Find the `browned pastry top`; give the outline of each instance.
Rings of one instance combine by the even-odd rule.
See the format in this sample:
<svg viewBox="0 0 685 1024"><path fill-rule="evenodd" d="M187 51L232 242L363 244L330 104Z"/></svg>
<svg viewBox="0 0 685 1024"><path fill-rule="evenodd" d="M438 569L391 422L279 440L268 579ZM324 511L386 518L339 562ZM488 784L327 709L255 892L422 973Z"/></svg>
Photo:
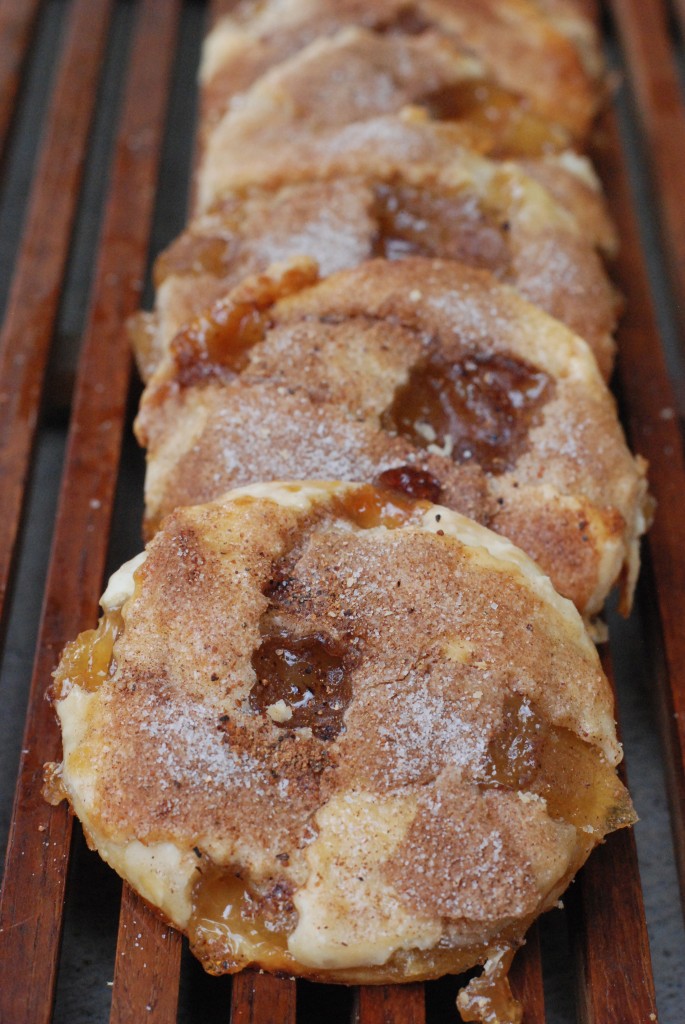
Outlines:
<svg viewBox="0 0 685 1024"><path fill-rule="evenodd" d="M150 527L175 506L211 499L230 487L261 479L326 478L371 480L391 468L409 464L431 473L440 484L442 501L509 536L539 561L561 591L589 615L599 610L609 588L625 566L627 594L631 592L637 563L637 538L644 528L644 467L627 450L611 399L586 344L488 274L454 262L414 258L394 263L378 259L303 289L309 264L304 260L270 276L249 280L180 332L144 394L137 425L139 439L148 446L147 514ZM295 293L272 304L279 291Z"/></svg>
<svg viewBox="0 0 685 1024"><path fill-rule="evenodd" d="M207 506L177 510L140 558L114 576L102 600L106 613L97 632L85 633L67 649L56 675L55 696L64 736L64 766L53 771L102 856L190 936L196 952L217 972L251 964L327 979L350 981L421 977L459 969L517 941L533 916L552 903L604 832L633 819L629 800L612 767L620 757L612 719L611 694L581 620L532 563L509 543L444 508L363 485L261 484Z"/></svg>

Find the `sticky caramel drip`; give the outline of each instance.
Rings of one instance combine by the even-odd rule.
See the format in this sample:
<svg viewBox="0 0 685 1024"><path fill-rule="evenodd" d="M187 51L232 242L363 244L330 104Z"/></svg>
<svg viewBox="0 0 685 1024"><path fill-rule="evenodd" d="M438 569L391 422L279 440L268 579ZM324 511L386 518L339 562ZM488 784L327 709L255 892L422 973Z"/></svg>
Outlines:
<svg viewBox="0 0 685 1024"><path fill-rule="evenodd" d="M529 430L538 422L542 408L551 396L553 385L547 374L515 357L496 353L489 355L469 354L456 362L437 352L413 367L407 382L396 390L391 406L382 414L381 423L385 429L408 438L417 446L448 455L457 463L475 461L486 473L501 474L511 468L526 448Z"/></svg>
<svg viewBox="0 0 685 1024"><path fill-rule="evenodd" d="M41 793L46 802L53 806L58 806L61 801L67 798L67 793L63 783L62 770L62 763L51 762L44 765L43 778L43 785Z"/></svg>
<svg viewBox="0 0 685 1024"><path fill-rule="evenodd" d="M287 936L277 915L274 924L267 921L261 910L262 898L248 888L243 880L234 872L202 861L199 865L200 875L193 889L191 917L188 926L188 935L193 950L211 973L231 973L254 961L262 967L274 970L287 970L294 961L287 949ZM292 915L292 906L288 901L286 885L281 885L283 910L281 917Z"/></svg>
<svg viewBox="0 0 685 1024"><path fill-rule="evenodd" d="M541 770L529 788L546 800L549 814L554 818L561 819L594 836L593 845L597 838L611 831L634 823L636 818L628 793L612 767L597 748L585 742L569 730L557 727L550 727L540 748Z"/></svg>
<svg viewBox="0 0 685 1024"><path fill-rule="evenodd" d="M508 978L508 974L515 951L510 949L503 949L497 954L479 977L472 979L468 986L459 993L457 1005L464 1022L480 1022L480 1024L521 1024L523 1017L522 1007L512 994Z"/></svg>
<svg viewBox="0 0 685 1024"><path fill-rule="evenodd" d="M60 700L73 683L90 692L96 691L114 671L113 650L115 641L122 631L124 624L121 610L107 610L100 619L97 628L84 631L73 641L67 644L55 674L51 695L54 700Z"/></svg>
<svg viewBox="0 0 685 1024"><path fill-rule="evenodd" d="M417 102L436 120L466 121L477 133L482 133L482 147L492 156L515 155L533 157L562 151L572 144L568 133L560 126L534 113L525 99L489 81L470 79L426 95Z"/></svg>

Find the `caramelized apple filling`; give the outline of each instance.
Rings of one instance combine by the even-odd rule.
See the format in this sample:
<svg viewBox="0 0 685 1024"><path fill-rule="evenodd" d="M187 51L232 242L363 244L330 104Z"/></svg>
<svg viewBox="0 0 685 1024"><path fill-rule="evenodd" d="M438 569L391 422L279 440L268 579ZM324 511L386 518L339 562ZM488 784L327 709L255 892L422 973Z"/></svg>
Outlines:
<svg viewBox="0 0 685 1024"><path fill-rule="evenodd" d="M410 255L435 256L457 260L505 274L510 266L509 250L504 231L492 215L486 212L477 196L462 190L436 190L425 184L419 187L399 184L384 184L376 187L374 214L378 226L372 255L393 260L400 259Z"/></svg>
<svg viewBox="0 0 685 1024"><path fill-rule="evenodd" d="M434 476L428 472L408 465L404 465L383 471L374 481L377 487L398 492L414 500L420 500L438 503L441 497L442 487L440 481Z"/></svg>
<svg viewBox="0 0 685 1024"><path fill-rule="evenodd" d="M294 910L286 883L276 883L264 897L249 890L244 881L232 871L203 862L199 867L201 874L193 889L191 917L188 926L188 936L195 953L205 962L206 968L219 974L240 969L253 959L266 969L283 970L293 960L287 949L287 931L292 929ZM265 914L267 904L272 913Z"/></svg>
<svg viewBox="0 0 685 1024"><path fill-rule="evenodd" d="M188 386L208 378L232 376L244 369L248 361L250 349L265 337L265 325L263 313L251 303L235 303L228 300L215 304L210 314L198 317L185 326L176 336L170 345L177 369L176 376L181 386Z"/></svg>
<svg viewBox="0 0 685 1024"><path fill-rule="evenodd" d="M425 96L418 101L435 120L467 121L477 131L482 130L484 146L492 156L516 155L534 157L568 148L571 141L567 132L560 126L532 112L526 100L491 82L477 79L471 79L440 89Z"/></svg>
<svg viewBox="0 0 685 1024"><path fill-rule="evenodd" d="M489 745L484 766L478 780L480 784L533 793L545 799L550 817L572 825L590 836L602 836L609 831L633 823L635 817L627 791L598 748L584 741L571 731L562 727L546 724L528 699L513 694L505 700L503 725Z"/></svg>
<svg viewBox="0 0 685 1024"><path fill-rule="evenodd" d="M417 515L416 503L402 493L402 487L390 489L384 486L376 486L369 484L358 487L347 493L335 503L341 516L360 528L369 529L380 527L397 528L407 524Z"/></svg>
<svg viewBox="0 0 685 1024"><path fill-rule="evenodd" d="M315 738L333 740L343 728L343 717L352 695L350 683L345 670L345 647L319 632L296 637L287 629L279 627L277 615L268 611L262 619L262 636L260 646L253 652L252 663L257 679L249 695L249 705L255 712L268 714L276 725L292 728L310 727Z"/></svg>
<svg viewBox="0 0 685 1024"><path fill-rule="evenodd" d="M244 369L248 362L251 348L263 339L269 323L266 311L277 301L315 282L317 275L315 264L308 263L302 266L294 266L287 269L276 279L265 275L255 279L249 299L239 301L230 297L217 301L209 311L186 324L173 339L170 347L175 366L175 378L183 388L208 379L231 377Z"/></svg>
<svg viewBox="0 0 685 1024"><path fill-rule="evenodd" d="M505 699L502 726L496 737L489 743L483 778L490 784L516 790L527 788L540 770L540 757L545 731L543 720L536 713L528 700L517 695L511 695Z"/></svg>
<svg viewBox="0 0 685 1024"><path fill-rule="evenodd" d="M485 355L477 353L470 354L455 362L438 352L415 365L406 383L396 390L391 406L383 414L381 420L383 428L407 438L420 447L449 456L458 464L474 460L487 472L497 475L510 469L526 448L529 430L538 422L542 408L551 396L552 384L547 374L517 358L500 354Z"/></svg>
<svg viewBox="0 0 685 1024"><path fill-rule="evenodd" d="M100 619L97 628L84 631L73 641L67 644L59 666L54 675L54 681L51 693L52 699L56 701L64 698L70 686L75 683L85 690L94 691L114 672L113 649L115 641L123 629L124 624L120 609L106 611Z"/></svg>

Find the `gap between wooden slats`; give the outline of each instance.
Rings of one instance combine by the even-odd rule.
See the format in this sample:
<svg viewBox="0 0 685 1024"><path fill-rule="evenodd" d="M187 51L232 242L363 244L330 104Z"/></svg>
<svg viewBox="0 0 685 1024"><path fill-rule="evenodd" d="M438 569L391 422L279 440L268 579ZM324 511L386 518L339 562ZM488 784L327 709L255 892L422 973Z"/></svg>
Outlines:
<svg viewBox="0 0 685 1024"><path fill-rule="evenodd" d="M645 153L652 175L654 187L653 191L668 269L676 300L675 307L682 335L685 340L685 204L683 200L683 169L685 165L685 108L668 25L664 0L609 0L609 7L612 12L626 60L630 83L635 102Z"/></svg>
<svg viewBox="0 0 685 1024"><path fill-rule="evenodd" d="M571 930L577 965L577 1007L580 1024L605 1024L609 1021L655 1022L657 1012L648 936L638 866L635 839L632 829L623 829L611 835L593 852L567 897L573 926ZM605 645L601 651L603 666L613 686L613 674L609 651ZM618 772L627 785L625 765L621 765Z"/></svg>
<svg viewBox="0 0 685 1024"><path fill-rule="evenodd" d="M46 130L32 186L28 214L9 297L7 311L0 339L0 568L0 622L4 617L5 603L18 535L39 413L44 376L68 258L71 235L77 208L88 140L96 100L98 80L113 0L75 0L70 15L60 65L46 120Z"/></svg>
<svg viewBox="0 0 685 1024"><path fill-rule="evenodd" d="M685 39L685 0L673 0L675 7L675 12L680 28L681 36Z"/></svg>
<svg viewBox="0 0 685 1024"><path fill-rule="evenodd" d="M602 179L611 185L606 194L623 243L615 273L618 286L631 300L620 324L618 370L621 392L625 400L627 425L633 448L650 462L650 489L657 503L656 516L645 541L656 582L655 604L659 614L666 678L657 672L662 732L670 786L671 813L682 898L685 906L685 631L682 624L682 610L685 605L685 518L681 512L685 490L685 466L673 394L664 361L652 303L628 179L623 164L615 115L609 113L603 120L594 155Z"/></svg>
<svg viewBox="0 0 685 1024"><path fill-rule="evenodd" d="M0 39L3 43L0 47L0 163L1 163L13 117L16 98L27 53L31 44L41 0L6 0L0 6Z"/></svg>
<svg viewBox="0 0 685 1024"><path fill-rule="evenodd" d="M145 269L178 5L162 0L147 0L139 16L129 88L117 141L114 171L106 211L91 307L80 366L36 659L31 686L26 730L7 858L7 868L0 912L0 959L7 971L0 993L0 1020L20 1024L47 1024L52 1008L71 826L65 804L50 809L41 796L42 762L60 757L60 742L53 712L45 699L46 686L62 645L95 619L104 566L130 372L130 356L121 323L139 304ZM87 1L90 18L81 14L88 33L93 33L92 0ZM128 1020L154 1019L142 1011Z"/></svg>

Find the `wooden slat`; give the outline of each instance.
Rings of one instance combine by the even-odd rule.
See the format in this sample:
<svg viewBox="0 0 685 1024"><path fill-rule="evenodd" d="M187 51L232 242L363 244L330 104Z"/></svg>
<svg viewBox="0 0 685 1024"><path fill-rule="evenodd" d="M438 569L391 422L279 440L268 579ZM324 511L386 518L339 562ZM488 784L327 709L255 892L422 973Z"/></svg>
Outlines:
<svg viewBox="0 0 685 1024"><path fill-rule="evenodd" d="M656 1021L657 1012L648 936L639 873L634 833L631 829L624 829L609 836L606 842L595 850L567 896L574 924L572 933L578 966L577 979L577 1002L580 1024L604 1024L608 1021ZM603 666L613 684L612 669L609 653L605 646L602 652ZM619 772L627 785L625 766L621 765Z"/></svg>
<svg viewBox="0 0 685 1024"><path fill-rule="evenodd" d="M16 99L28 49L31 44L41 0L0 0L0 100L0 161L4 154L5 146L12 121Z"/></svg>
<svg viewBox="0 0 685 1024"><path fill-rule="evenodd" d="M289 979L282 979L252 971L244 971L232 978L232 986L230 1024L295 1024L296 1016L296 982Z"/></svg>
<svg viewBox="0 0 685 1024"><path fill-rule="evenodd" d="M157 177L180 15L180 0L145 0L140 9L128 76L122 119L122 133L115 157L110 204L103 234L99 280L105 300L99 313L106 319L120 364L131 365L123 323L140 303L151 230ZM152 1024L168 1024L175 1019L178 996L181 942L132 890L124 889L119 925L111 1017L112 1024L123 1024L144 1019ZM92 319L93 342L102 332L97 304ZM126 390L123 386L115 415L120 426L123 418ZM141 194L140 207L134 199L131 205L125 200L126 193ZM141 950L137 934L144 927L145 947ZM96 377L101 386L107 382L107 372ZM114 291L109 293L108 282L114 281ZM125 279L120 276L126 264Z"/></svg>
<svg viewBox="0 0 685 1024"><path fill-rule="evenodd" d="M657 1012L650 956L633 833L627 829L610 836L605 844L595 850L568 897L569 904L578 904L581 912L574 914L573 938L579 964L577 994L580 1024L605 1024L609 1021L656 1021Z"/></svg>
<svg viewBox="0 0 685 1024"><path fill-rule="evenodd" d="M142 1019L148 1024L169 1024L176 1019L181 948L181 936L176 930L161 923L158 915L141 900L128 886L124 885L123 892L110 1024L128 1024ZM141 1008L141 989L144 989L147 1001ZM139 978L144 978L144 987L137 982Z"/></svg>
<svg viewBox="0 0 685 1024"><path fill-rule="evenodd" d="M146 0L140 14L106 211L89 318L81 358L34 671L0 907L0 960L6 973L0 991L0 1020L19 1024L48 1024L53 998L71 825L64 805L50 809L41 798L42 763L59 757L60 742L53 712L45 699L45 689L63 643L94 620L104 567L130 373L130 354L121 323L139 305L146 263L178 5L167 0Z"/></svg>
<svg viewBox="0 0 685 1024"><path fill-rule="evenodd" d="M355 1024L425 1024L426 1018L424 984L409 984L398 986L362 986L356 991Z"/></svg>
<svg viewBox="0 0 685 1024"><path fill-rule="evenodd" d="M25 229L10 292L6 316L0 340L0 545L0 622L2 618L19 527L40 408L40 396L65 273L93 113L112 0L74 0L57 77L46 120L46 129L34 178Z"/></svg>
<svg viewBox="0 0 685 1024"><path fill-rule="evenodd" d="M685 518L681 512L685 490L685 467L673 393L663 358L629 185L623 164L615 116L608 114L602 125L594 155L603 181L611 184L607 191L610 208L620 233L622 247L615 274L619 286L630 299L618 333L619 348L618 375L626 407L627 426L633 447L650 462L650 487L657 503L656 517L645 543L658 588L653 602L658 610L662 635L665 673L656 675L661 691L662 730L669 778L672 818L682 897L685 906L685 633L682 622L682 610L685 605Z"/></svg>
<svg viewBox="0 0 685 1024"><path fill-rule="evenodd" d="M546 1024L542 967L538 927L536 923L528 932L525 945L515 956L509 975L512 992L524 1009L524 1024Z"/></svg>
<svg viewBox="0 0 685 1024"><path fill-rule="evenodd" d="M654 204L658 214L668 268L676 300L676 314L685 341L685 204L683 200L683 169L685 165L685 105L681 91L677 66L667 23L667 13L663 0L609 0L626 59L628 73L644 143L644 151L652 173Z"/></svg>

